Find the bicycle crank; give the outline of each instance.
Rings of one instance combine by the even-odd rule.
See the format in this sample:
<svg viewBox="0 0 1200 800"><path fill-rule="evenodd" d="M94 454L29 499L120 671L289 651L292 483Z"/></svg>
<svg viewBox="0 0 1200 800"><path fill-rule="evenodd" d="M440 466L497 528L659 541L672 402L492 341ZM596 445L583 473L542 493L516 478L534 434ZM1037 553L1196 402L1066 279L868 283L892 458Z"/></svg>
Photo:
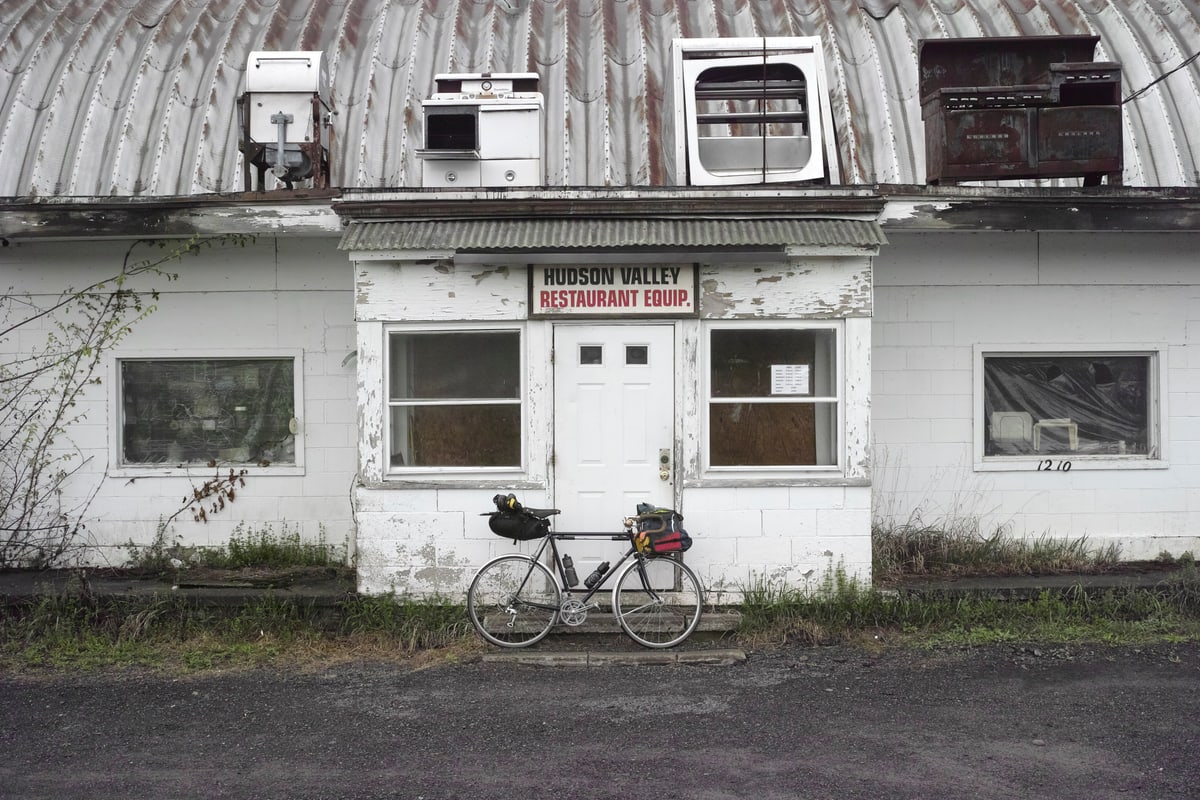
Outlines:
<svg viewBox="0 0 1200 800"><path fill-rule="evenodd" d="M583 624L586 620L589 608L594 607L584 605L581 601L571 598L562 602L559 611L559 620L564 624L570 626L578 626Z"/></svg>

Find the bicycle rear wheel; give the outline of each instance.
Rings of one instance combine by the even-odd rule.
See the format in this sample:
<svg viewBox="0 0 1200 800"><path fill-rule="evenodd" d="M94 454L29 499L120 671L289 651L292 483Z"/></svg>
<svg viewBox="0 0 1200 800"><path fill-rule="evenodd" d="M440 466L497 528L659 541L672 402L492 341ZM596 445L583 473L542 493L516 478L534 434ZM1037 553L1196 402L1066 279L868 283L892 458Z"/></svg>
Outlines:
<svg viewBox="0 0 1200 800"><path fill-rule="evenodd" d="M620 627L639 644L651 648L669 648L682 642L692 634L699 622L703 600L702 587L694 572L682 562L669 557L650 557L631 561L622 571L613 590L612 601L614 614Z"/></svg>
<svg viewBox="0 0 1200 800"><path fill-rule="evenodd" d="M545 637L556 622L561 601L560 589L550 570L538 561L526 555L512 554L493 559L477 572L468 589L467 606L470 621L483 639L502 647L522 647L531 645Z"/></svg>

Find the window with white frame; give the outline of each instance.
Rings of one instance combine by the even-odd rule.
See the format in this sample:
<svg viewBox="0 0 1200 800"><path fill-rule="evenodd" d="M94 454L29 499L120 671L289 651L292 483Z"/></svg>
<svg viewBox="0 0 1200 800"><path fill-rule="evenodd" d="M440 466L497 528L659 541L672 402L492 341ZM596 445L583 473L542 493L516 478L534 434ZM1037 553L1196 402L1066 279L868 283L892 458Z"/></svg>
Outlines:
<svg viewBox="0 0 1200 800"><path fill-rule="evenodd" d="M254 357L250 358L130 358L118 360L121 422L120 426L119 461L121 466L175 466L210 463L255 464L262 466L297 464L296 408L299 404L295 357Z"/></svg>
<svg viewBox="0 0 1200 800"><path fill-rule="evenodd" d="M1035 353L982 353L984 458L1063 456L1091 456L1156 458L1158 454L1155 379L1158 358L1151 352L1043 352Z"/></svg>
<svg viewBox="0 0 1200 800"><path fill-rule="evenodd" d="M484 330L393 331L388 334L387 362L389 459L392 470L408 468L520 468L522 459L522 372L520 331L516 329Z"/></svg>
<svg viewBox="0 0 1200 800"><path fill-rule="evenodd" d="M837 327L736 327L714 326L709 329L708 465L713 468L781 468L836 467L839 463L839 418L840 386Z"/></svg>

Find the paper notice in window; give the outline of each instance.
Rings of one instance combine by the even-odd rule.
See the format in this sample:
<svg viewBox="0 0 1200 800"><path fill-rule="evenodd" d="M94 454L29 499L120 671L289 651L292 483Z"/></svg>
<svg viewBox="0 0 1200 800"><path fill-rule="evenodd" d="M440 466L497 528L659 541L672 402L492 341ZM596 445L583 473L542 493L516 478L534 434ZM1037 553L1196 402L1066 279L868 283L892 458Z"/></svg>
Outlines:
<svg viewBox="0 0 1200 800"><path fill-rule="evenodd" d="M771 366L771 395L809 395L810 373L810 366L806 364L777 364Z"/></svg>

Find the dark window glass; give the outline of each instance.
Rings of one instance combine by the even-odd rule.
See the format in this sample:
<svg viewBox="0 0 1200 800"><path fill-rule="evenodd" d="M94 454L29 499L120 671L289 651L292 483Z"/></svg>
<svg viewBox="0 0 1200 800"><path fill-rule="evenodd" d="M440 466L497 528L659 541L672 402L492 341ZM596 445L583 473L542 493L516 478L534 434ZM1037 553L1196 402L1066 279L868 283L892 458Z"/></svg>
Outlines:
<svg viewBox="0 0 1200 800"><path fill-rule="evenodd" d="M1057 455L1151 455L1155 446L1150 433L1150 389L1151 357L1144 355L1037 355L984 357L984 396L985 456Z"/></svg>
<svg viewBox="0 0 1200 800"><path fill-rule="evenodd" d="M426 148L434 150L477 150L477 129L475 114L438 113L430 111L426 116Z"/></svg>
<svg viewBox="0 0 1200 800"><path fill-rule="evenodd" d="M294 360L290 358L267 359L125 360L120 363L123 423L120 461L125 464L252 463L295 464L295 437L290 428L295 413Z"/></svg>
<svg viewBox="0 0 1200 800"><path fill-rule="evenodd" d="M520 389L521 383L520 333L516 331L482 331L478 332L444 332L392 333L389 338L390 463L396 467L520 467L522 438Z"/></svg>
<svg viewBox="0 0 1200 800"><path fill-rule="evenodd" d="M715 467L750 466L835 466L838 462L836 336L833 330L762 329L721 329L712 331L710 342L709 463Z"/></svg>

